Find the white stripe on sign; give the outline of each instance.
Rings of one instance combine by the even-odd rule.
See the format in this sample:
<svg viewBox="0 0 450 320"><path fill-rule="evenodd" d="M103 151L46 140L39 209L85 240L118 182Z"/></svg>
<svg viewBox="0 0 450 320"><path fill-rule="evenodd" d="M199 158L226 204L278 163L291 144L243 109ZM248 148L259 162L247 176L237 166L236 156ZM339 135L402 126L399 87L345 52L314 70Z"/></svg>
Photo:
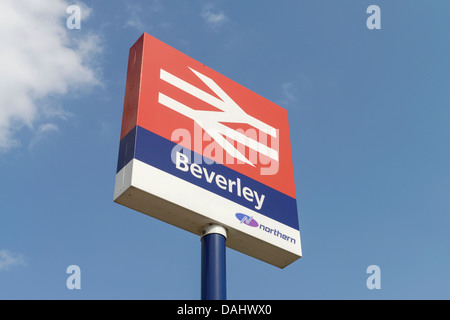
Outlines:
<svg viewBox="0 0 450 320"><path fill-rule="evenodd" d="M158 102L173 110L182 114L192 119L200 126L231 156L252 166L254 166L249 160L230 143L223 137L225 136L246 146L278 162L278 151L267 146L245 135L238 131L224 125L220 122L237 123L246 123L265 133L277 138L277 130L271 126L249 115L238 106L213 80L189 67L189 69L198 77L216 94L221 98L219 99L160 68L160 77L161 79L222 111L216 111L196 110L191 108L180 102L175 100L160 92L158 98Z"/></svg>

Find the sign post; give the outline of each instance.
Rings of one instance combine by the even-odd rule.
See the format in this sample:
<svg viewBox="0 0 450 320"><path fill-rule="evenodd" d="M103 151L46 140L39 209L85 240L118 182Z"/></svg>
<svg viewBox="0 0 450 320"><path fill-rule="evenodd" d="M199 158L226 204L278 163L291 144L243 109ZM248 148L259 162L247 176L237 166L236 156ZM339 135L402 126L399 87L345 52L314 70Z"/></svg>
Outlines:
<svg viewBox="0 0 450 320"><path fill-rule="evenodd" d="M208 225L202 230L201 245L201 300L226 300L226 230L224 227L217 225Z"/></svg>
<svg viewBox="0 0 450 320"><path fill-rule="evenodd" d="M302 256L293 167L287 110L283 108L148 34L144 33L130 49L114 195L115 202L202 237L202 298L209 299L225 298L225 246L283 269Z"/></svg>

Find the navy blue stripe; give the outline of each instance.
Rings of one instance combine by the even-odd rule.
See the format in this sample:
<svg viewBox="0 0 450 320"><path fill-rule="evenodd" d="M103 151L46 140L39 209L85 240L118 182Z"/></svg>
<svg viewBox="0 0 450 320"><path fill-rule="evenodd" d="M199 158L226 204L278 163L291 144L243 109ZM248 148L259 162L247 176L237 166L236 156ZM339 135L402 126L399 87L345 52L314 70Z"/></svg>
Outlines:
<svg viewBox="0 0 450 320"><path fill-rule="evenodd" d="M136 130L137 126L135 126L125 137L121 139L119 149L119 151L117 169L117 173L124 167L134 158L136 139Z"/></svg>
<svg viewBox="0 0 450 320"><path fill-rule="evenodd" d="M255 209L256 201L251 202L245 199L242 195L238 196L235 188L233 193L222 189L216 184L214 179L211 183L207 182L204 175L201 179L194 177L190 171L185 172L176 168L175 160L171 161L172 152L175 148L187 156L192 155L192 160L198 159L202 159L202 156L188 149L184 149L175 143L145 129L141 127L137 126L121 140L117 173L121 170L133 157L143 162L198 186L262 214L279 222L298 230L298 222L297 205L295 199L287 195L233 170L223 165L215 163L208 164L204 161L198 165L205 168L209 173L214 172L223 176L228 180L237 181L238 177L241 182L241 188L246 187L256 191L260 196L264 194L265 198L262 206L260 210Z"/></svg>

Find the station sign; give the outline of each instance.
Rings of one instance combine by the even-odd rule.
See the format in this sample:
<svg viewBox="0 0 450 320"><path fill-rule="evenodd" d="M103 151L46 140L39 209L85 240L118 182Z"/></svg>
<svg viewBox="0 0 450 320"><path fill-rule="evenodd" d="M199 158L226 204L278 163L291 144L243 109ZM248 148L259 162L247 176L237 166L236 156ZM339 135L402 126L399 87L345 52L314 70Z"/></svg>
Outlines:
<svg viewBox="0 0 450 320"><path fill-rule="evenodd" d="M144 33L130 49L114 196L115 202L198 235L206 224L219 224L227 229L227 246L273 265L283 268L301 257L301 246L287 110L281 107L148 34Z"/></svg>

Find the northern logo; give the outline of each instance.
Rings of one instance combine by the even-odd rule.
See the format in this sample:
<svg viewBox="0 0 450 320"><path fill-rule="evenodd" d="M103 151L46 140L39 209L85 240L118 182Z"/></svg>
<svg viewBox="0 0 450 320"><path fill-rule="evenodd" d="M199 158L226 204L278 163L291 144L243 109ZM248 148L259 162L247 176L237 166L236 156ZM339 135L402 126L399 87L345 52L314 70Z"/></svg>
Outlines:
<svg viewBox="0 0 450 320"><path fill-rule="evenodd" d="M259 226L258 222L251 217L241 213L236 213L235 215L236 217L240 222L252 227L257 227Z"/></svg>
<svg viewBox="0 0 450 320"><path fill-rule="evenodd" d="M259 227L259 229L264 231L276 237L278 237L284 240L294 244L296 243L296 239L293 238L284 234L278 230L274 228L268 227L264 225L260 224L250 216L240 213L236 213L235 215L242 225L242 223L248 226L253 227Z"/></svg>

